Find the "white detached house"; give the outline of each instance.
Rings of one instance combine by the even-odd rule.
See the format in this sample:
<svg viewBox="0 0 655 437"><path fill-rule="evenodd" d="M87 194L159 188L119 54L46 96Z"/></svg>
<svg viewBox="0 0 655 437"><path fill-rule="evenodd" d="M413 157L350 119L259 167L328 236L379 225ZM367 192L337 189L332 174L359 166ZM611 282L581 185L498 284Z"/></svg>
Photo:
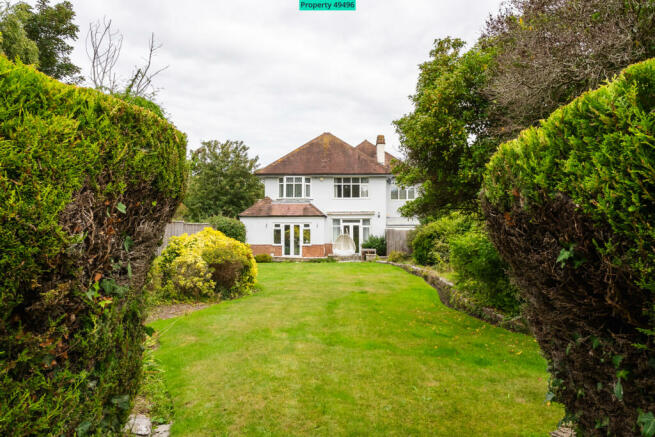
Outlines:
<svg viewBox="0 0 655 437"><path fill-rule="evenodd" d="M411 229L417 225L418 221L401 217L398 208L416 196L415 188L401 189L394 184L390 166L393 156L385 152L385 138L381 135L377 137L376 146L365 140L355 148L329 133L325 133L256 172L264 184L266 197L241 213L239 217L246 227L247 241L255 254L269 254L280 257L324 257L333 253L333 245L339 236L346 235L351 239L358 254L362 245L371 235L384 236L387 229Z"/></svg>

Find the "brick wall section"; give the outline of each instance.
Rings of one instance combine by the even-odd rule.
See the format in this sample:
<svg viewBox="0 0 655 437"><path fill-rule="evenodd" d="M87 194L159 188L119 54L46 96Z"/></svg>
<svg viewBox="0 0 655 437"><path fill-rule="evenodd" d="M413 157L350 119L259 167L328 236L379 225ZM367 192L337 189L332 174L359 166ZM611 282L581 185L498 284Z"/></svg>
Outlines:
<svg viewBox="0 0 655 437"><path fill-rule="evenodd" d="M303 256L307 258L321 258L332 254L332 244L319 244L317 245L303 246L302 250ZM254 255L265 254L272 254L277 257L282 256L282 246L276 245L250 245L251 248Z"/></svg>
<svg viewBox="0 0 655 437"><path fill-rule="evenodd" d="M325 249L325 245L321 244L322 245L317 245L303 246L302 253L303 257L314 258L318 258L327 256Z"/></svg>
<svg viewBox="0 0 655 437"><path fill-rule="evenodd" d="M273 254L273 256L282 256L282 246L266 245L250 245L253 255L266 254Z"/></svg>

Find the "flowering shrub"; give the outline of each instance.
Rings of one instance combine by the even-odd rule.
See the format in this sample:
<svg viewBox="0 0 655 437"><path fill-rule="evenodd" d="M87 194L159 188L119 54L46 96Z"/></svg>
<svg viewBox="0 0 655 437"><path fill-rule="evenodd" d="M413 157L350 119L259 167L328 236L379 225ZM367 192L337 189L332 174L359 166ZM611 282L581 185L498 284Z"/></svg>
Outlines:
<svg viewBox="0 0 655 437"><path fill-rule="evenodd" d="M227 236L221 232L208 227L198 233L191 235L186 234L171 238L166 248L156 260L150 274L149 288L155 300L196 300L218 298L231 298L250 293L255 282L257 271L256 263L249 246Z"/></svg>

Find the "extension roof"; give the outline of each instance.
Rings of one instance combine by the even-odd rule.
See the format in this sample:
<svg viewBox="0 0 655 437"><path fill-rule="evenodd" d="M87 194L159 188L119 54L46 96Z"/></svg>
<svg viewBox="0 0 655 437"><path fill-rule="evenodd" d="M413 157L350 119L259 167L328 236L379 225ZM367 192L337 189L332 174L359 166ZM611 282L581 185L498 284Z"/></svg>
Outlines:
<svg viewBox="0 0 655 437"><path fill-rule="evenodd" d="M391 174L391 170L388 164L392 156L388 154L387 161L384 166L378 163L374 154L370 156L368 146L355 148L330 133L326 132L315 138L265 167L256 171L256 175L346 175L350 174L383 175ZM371 145L375 151L375 146Z"/></svg>
<svg viewBox="0 0 655 437"><path fill-rule="evenodd" d="M265 197L257 202L252 206L238 215L241 217L287 217L291 216L302 217L308 217L317 216L323 217L326 215L322 212L311 203L274 203L269 197Z"/></svg>

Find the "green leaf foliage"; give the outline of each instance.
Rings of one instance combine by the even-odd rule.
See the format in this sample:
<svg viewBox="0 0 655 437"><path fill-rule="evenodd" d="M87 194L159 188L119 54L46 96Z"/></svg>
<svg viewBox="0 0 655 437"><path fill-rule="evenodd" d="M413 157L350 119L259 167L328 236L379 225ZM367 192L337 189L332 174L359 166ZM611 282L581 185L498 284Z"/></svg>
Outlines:
<svg viewBox="0 0 655 437"><path fill-rule="evenodd" d="M21 63L14 64L0 55L0 247L0 435L106 435L121 428L139 381L143 335L141 290L149 263L166 226L183 195L186 178L186 138L173 126L150 112L93 90L65 85Z"/></svg>
<svg viewBox="0 0 655 437"><path fill-rule="evenodd" d="M207 221L213 228L220 231L227 236L243 243L246 241L246 229L244 224L237 219L218 215L209 218Z"/></svg>
<svg viewBox="0 0 655 437"><path fill-rule="evenodd" d="M645 364L653 361L654 339L646 333L655 329L655 163L655 58L627 67L614 81L588 92L554 112L537 127L524 130L516 139L501 145L488 164L483 183L482 203L491 238L512 271L526 298L526 312L545 355L549 359L553 376L568 382L557 390L557 399L576 415L579 427L588 432L606 416L611 418L607 434L633 435L638 409L647 410L655 403L655 368ZM564 353L573 336L595 339L589 347L578 346ZM599 395L578 399L576 392L594 393L599 382L603 384Z"/></svg>
<svg viewBox="0 0 655 437"><path fill-rule="evenodd" d="M220 215L235 218L243 211L253 205L255 201L263 197L263 186L259 179L254 173L257 166L258 157L250 158L248 154L248 148L242 141L229 141L221 142L213 140L203 142L201 147L193 153L191 162L192 172L188 190L184 203L188 209L186 218L195 222L204 221L213 216Z"/></svg>
<svg viewBox="0 0 655 437"><path fill-rule="evenodd" d="M257 254L259 255L255 255L255 260L258 264L261 263L269 263L273 262L273 257L269 254Z"/></svg>
<svg viewBox="0 0 655 437"><path fill-rule="evenodd" d="M75 83L83 79L79 76L80 68L73 64L70 58L73 47L69 44L69 40L76 40L79 29L74 21L75 15L71 2L65 1L50 6L50 0L37 0L35 7L23 1L12 4L8 2L0 8L0 28L0 33L5 33L5 38L0 43L0 53L4 52L7 57L12 60L20 59L24 63L35 65L39 70L54 78Z"/></svg>
<svg viewBox="0 0 655 437"><path fill-rule="evenodd" d="M385 256L387 249L386 240L385 236L376 236L372 235L362 244L362 248L369 248L376 249L376 254L379 256Z"/></svg>
<svg viewBox="0 0 655 437"><path fill-rule="evenodd" d="M27 36L37 45L39 61L38 66L40 71L56 79L69 81L75 83L81 80L79 76L81 69L71 62L70 56L74 47L68 43L78 39L79 28L75 23L75 14L72 4L68 1L63 1L50 6L50 0L38 0L34 8L29 9L30 13L25 23L25 29Z"/></svg>
<svg viewBox="0 0 655 437"><path fill-rule="evenodd" d="M252 292L257 274L256 261L249 246L225 235L221 232L209 227L197 233L171 237L161 256L156 258L151 269L147 288L152 302L162 302L212 300L220 298L235 298Z"/></svg>
<svg viewBox="0 0 655 437"><path fill-rule="evenodd" d="M26 64L33 64L38 66L39 62L39 49L36 43L29 37L24 25L32 15L31 8L26 3L21 3L14 5L7 4L0 5L0 32L2 35L0 51L10 59L15 60L19 59Z"/></svg>
<svg viewBox="0 0 655 437"><path fill-rule="evenodd" d="M655 434L655 417L652 412L645 413L640 410L638 418L638 423L641 429L642 437L653 437Z"/></svg>
<svg viewBox="0 0 655 437"><path fill-rule="evenodd" d="M468 216L459 212L453 212L433 221L423 224L411 233L409 239L413 257L420 265L428 265L440 267L444 267L449 263L450 255L450 241L452 237L470 230L474 224L474 220Z"/></svg>
<svg viewBox="0 0 655 437"><path fill-rule="evenodd" d="M655 180L655 115L655 59L629 67L613 82L595 91L586 93L571 103L557 110L538 128L527 129L515 140L503 144L489 163L485 178L485 195L490 203L506 211L519 199L527 210L532 204L539 205L553 199L560 193L564 193L597 223L609 225L616 239L631 242L632 246L619 256L610 240L604 247L610 257L620 256L613 261L619 266L627 266L638 274L641 286L655 291L655 227L655 191L649 181Z"/></svg>
<svg viewBox="0 0 655 437"><path fill-rule="evenodd" d="M515 315L519 313L521 303L518 290L510 281L507 272L508 266L502 259L486 233L480 226L474 226L469 230L453 236L449 240L450 254L450 262L456 273L455 285L460 290L471 296L482 305L495 308L506 314Z"/></svg>
<svg viewBox="0 0 655 437"><path fill-rule="evenodd" d="M483 91L489 68L495 55L492 48L484 49L478 46L464 52L464 40L445 38L436 41L429 60L421 65L416 93L411 99L414 105L413 111L394 122L400 138L400 148L406 155L406 161L395 165L394 172L399 182L407 186L422 183L421 195L415 200L407 203L401 212L408 215L432 216L438 211L456 208L477 209L477 194L480 188L485 163L495 150L497 142L487 134L489 122L488 110L490 103Z"/></svg>

